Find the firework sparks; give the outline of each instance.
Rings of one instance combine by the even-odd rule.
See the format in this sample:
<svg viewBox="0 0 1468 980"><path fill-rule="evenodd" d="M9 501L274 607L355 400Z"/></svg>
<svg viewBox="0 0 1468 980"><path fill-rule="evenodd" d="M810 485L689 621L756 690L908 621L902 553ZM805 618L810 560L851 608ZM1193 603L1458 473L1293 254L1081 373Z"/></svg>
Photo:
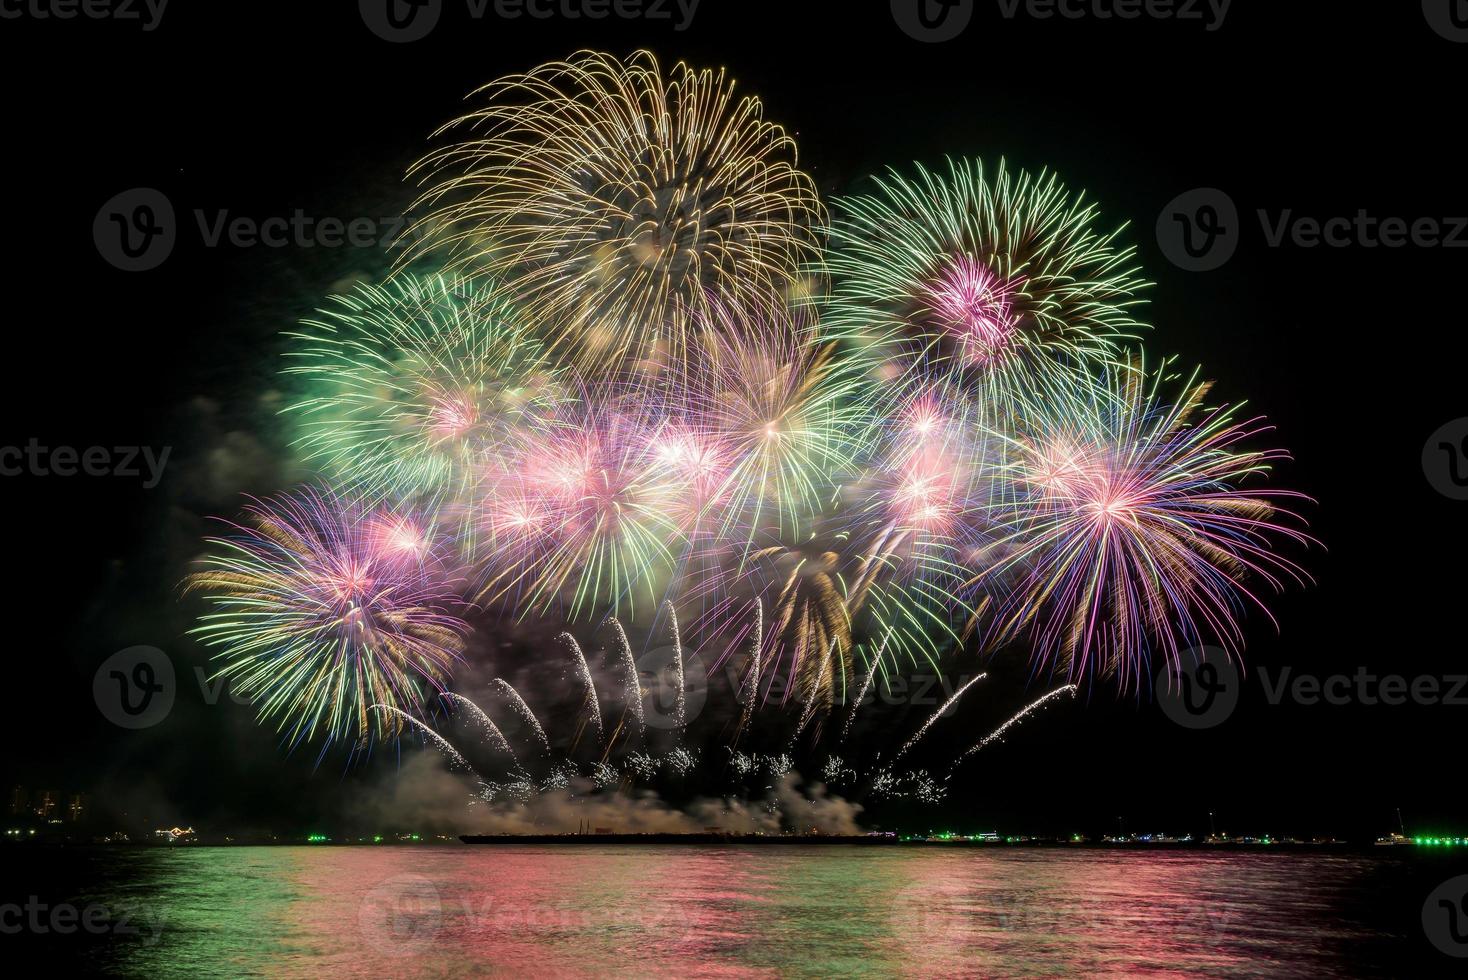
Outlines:
<svg viewBox="0 0 1468 980"><path fill-rule="evenodd" d="M1275 551L1275 541L1311 543L1285 504L1301 495L1247 484L1264 476L1283 451L1245 449L1245 444L1270 430L1259 420L1239 421L1230 407L1205 408L1209 385L1189 378L1177 403L1169 405L1158 396L1165 373L1156 371L1149 386L1141 366L1109 369L1101 386L1061 405L1034 405L1028 415L1029 434L1014 440L1008 499L996 505L1008 555L980 573L975 581L1001 591L989 639L996 644L1026 634L1039 663L1063 670L1074 680L1093 675L1116 676L1124 686L1146 678L1154 649L1175 664L1181 648L1213 641L1236 651L1244 641L1240 615L1242 599L1265 608L1246 580L1254 576L1277 590L1285 578L1306 582L1306 573Z"/></svg>
<svg viewBox="0 0 1468 980"><path fill-rule="evenodd" d="M1073 683L1051 691L1026 706L958 757L954 763L955 767L992 744L1003 739L1012 729L1052 702L1064 697L1073 697L1078 689Z"/></svg>
<svg viewBox="0 0 1468 980"><path fill-rule="evenodd" d="M1049 174L1013 173L1002 164L989 173L980 162L955 160L940 174L916 165L910 177L895 170L874 181L874 192L837 201L829 264L833 285L828 322L854 352L853 366L875 382L873 397L907 399L912 389L942 376L963 376L981 399L1003 405L1016 393L1057 383L1050 379L1056 366L1112 357L1119 342L1143 326L1130 313L1146 283L1134 276L1132 250L1095 228L1096 212Z"/></svg>
<svg viewBox="0 0 1468 980"><path fill-rule="evenodd" d="M546 755L550 754L550 745L546 734L537 717L516 689L506 681L496 677L490 684L490 689L505 699L524 724L530 728L542 753Z"/></svg>
<svg viewBox="0 0 1468 980"><path fill-rule="evenodd" d="M324 460L333 471L369 495L402 494L458 489L473 478L479 466L558 402L558 380L537 342L494 287L442 276L404 277L382 286L360 285L290 335L298 344L284 373L306 378L310 390L289 409L302 419L303 432L297 443L307 460Z"/></svg>
<svg viewBox="0 0 1468 980"><path fill-rule="evenodd" d="M465 267L505 272L515 293L527 297L526 312L564 342L582 368L600 368L670 347L676 356L686 350L688 323L711 300L746 307L783 301L816 251L815 230L824 218L814 183L797 167L795 145L781 128L765 121L758 98L738 97L722 71L697 70L681 63L666 72L650 52L638 51L626 60L590 51L491 83L477 93L487 105L443 127L435 137L460 138L418 162L410 173L429 185L414 207L419 219L403 236L411 243L404 261L440 247Z"/></svg>
<svg viewBox="0 0 1468 980"><path fill-rule="evenodd" d="M1183 646L1216 642L1237 653L1257 580L1272 588L1308 578L1275 547L1311 542L1287 504L1299 496L1255 484L1283 453L1244 448L1265 426L1203 404L1209 387L1190 378L1175 405L1160 397L1162 377L1126 362L1121 343L1142 328L1134 253L1057 179L964 161L877 178L870 193L841 200L822 255L824 213L791 139L721 73L583 51L481 89L482 106L436 133L446 141L411 170L423 185L402 263L435 253L453 274L396 276L349 292L294 332L288 374L306 388L287 409L301 426L295 446L341 490L305 489L254 505L187 584L213 604L194 632L215 649L220 670L290 742L391 739L446 702L513 759L507 738L472 700L445 691L469 633L464 610L516 621L535 614L606 630L604 657L622 714L607 723L590 664L569 632L570 689L581 689L575 744L592 721L600 759L590 778L605 787L690 773L699 757L681 744L690 717L680 616L717 666L732 657L746 662L723 733L732 734L730 770L783 779L799 750L831 743L823 728L861 660L866 674L835 741L850 737L857 711L878 680L920 663L933 670L975 638L988 649L1024 640L1040 668L1072 682L1033 703L963 755L968 759L1038 709L1096 677L1136 686L1158 656L1174 662ZM647 738L636 660L623 621L641 638L666 620L675 652L673 735ZM537 750L508 783L485 783L486 798L527 798L544 785L570 786L575 766L553 762L553 740L517 689L498 679L489 688L516 714ZM925 773L871 773L877 795L936 800L945 789ZM975 683L966 681L895 753L903 758ZM741 738L784 753L732 752ZM754 721L768 707L782 719L763 732Z"/></svg>
<svg viewBox="0 0 1468 980"><path fill-rule="evenodd" d="M574 415L559 416L556 424L534 440L527 440L511 462L511 471L484 495L488 562L481 597L489 601L509 601L525 612L564 608L572 618L617 614L633 616L639 602L653 607L671 575L682 536L672 517L677 487L660 468L652 465L647 449L655 433L641 413L623 410L615 398L592 394L579 402Z"/></svg>
<svg viewBox="0 0 1468 980"><path fill-rule="evenodd" d="M457 663L468 626L450 610L456 607L455 584L432 549L406 551L385 541L377 530L401 520L399 515L376 514L328 493L308 489L248 507L249 525L232 527L231 535L209 539L217 550L187 582L188 590L204 593L217 611L204 615L194 633L219 651L220 677L228 679L256 705L260 718L275 720L292 743L320 736L364 743L374 734L385 739L402 731L394 716L370 715L373 703L415 711L421 709L425 690L440 689Z"/></svg>

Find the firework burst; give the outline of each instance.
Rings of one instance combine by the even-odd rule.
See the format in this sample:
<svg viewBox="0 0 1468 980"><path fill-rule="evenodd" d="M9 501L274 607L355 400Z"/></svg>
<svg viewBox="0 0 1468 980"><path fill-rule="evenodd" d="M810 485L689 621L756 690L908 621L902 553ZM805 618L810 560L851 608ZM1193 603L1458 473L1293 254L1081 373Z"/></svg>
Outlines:
<svg viewBox="0 0 1468 980"><path fill-rule="evenodd" d="M364 745L373 737L394 738L403 730L403 715L421 715L427 693L442 689L457 663L468 627L456 613L458 583L437 543L438 531L430 521L398 511L367 507L309 488L248 506L245 525L232 525L230 534L209 539L216 550L186 582L187 590L202 593L214 607L192 632L217 651L218 678L226 679L294 744L318 738ZM370 710L379 704L399 712Z"/></svg>
<svg viewBox="0 0 1468 980"><path fill-rule="evenodd" d="M403 277L382 286L361 285L291 335L299 344L285 373L306 378L311 390L290 409L301 417L304 430L297 443L308 460L322 459L339 475L368 496L457 490L519 431L531 427L557 403L557 374L495 286L442 276Z"/></svg>
<svg viewBox="0 0 1468 980"><path fill-rule="evenodd" d="M522 613L561 610L572 618L634 615L639 605L651 609L668 583L683 537L675 518L681 485L654 454L659 432L639 405L614 388L586 393L534 438L523 442L504 469L497 468L483 498L487 563L482 599L517 607Z"/></svg>
<svg viewBox="0 0 1468 980"><path fill-rule="evenodd" d="M916 165L910 177L896 171L875 180L873 193L837 200L828 265L833 282L826 320L855 353L854 362L884 405L906 401L913 391L944 375L965 379L964 389L1006 408L1014 393L1066 383L1052 376L1057 369L1113 356L1117 342L1142 326L1130 314L1145 283L1134 275L1132 249L1117 243L1117 233L1096 230L1096 212L1051 175L1009 171L1002 163L989 174L980 162L957 160L940 174Z"/></svg>
<svg viewBox="0 0 1468 980"><path fill-rule="evenodd" d="M824 217L812 179L797 168L795 144L780 127L765 121L759 99L736 96L725 74L679 64L666 73L651 53L642 50L625 59L590 51L491 83L477 93L488 105L444 126L435 137L459 139L418 162L410 173L429 186L418 200L405 261L439 248L463 266L509 276L515 294L527 296L526 312L564 342L579 366L588 370L616 365L624 356L683 355L689 319L715 301L741 307L783 302L817 252L815 231Z"/></svg>
<svg viewBox="0 0 1468 980"><path fill-rule="evenodd" d="M1189 377L1175 405L1160 398L1165 370L1149 374L1141 365L1110 368L1096 389L1084 388L1066 404L1032 404L1022 433L1012 442L1006 498L994 506L1004 554L974 580L1000 594L989 640L997 644L1022 635L1028 638L1038 663L1076 679L1113 675L1124 687L1145 681L1154 651L1174 663L1186 647L1215 641L1236 652L1244 643L1240 612L1247 603L1264 607L1249 583L1255 578L1278 590L1287 579L1305 583L1306 573L1274 550L1277 542L1311 543L1288 504L1304 498L1295 493L1254 486L1285 453L1245 448L1248 442L1271 430L1258 419L1240 421L1231 407L1205 407L1209 384Z"/></svg>
<svg viewBox="0 0 1468 980"><path fill-rule="evenodd" d="M881 680L915 667L938 674L949 655L1025 641L1039 669L1067 680L971 749L971 755L1095 677L1137 687L1155 660L1210 641L1237 652L1256 583L1275 588L1307 576L1275 548L1310 542L1289 506L1299 496L1258 485L1282 452L1246 448L1267 427L1205 403L1209 386L1188 378L1175 405L1163 398L1164 374L1124 362L1142 290L1131 249L1058 179L957 159L941 170L890 171L866 193L841 200L829 225L792 140L720 72L583 51L480 89L475 109L438 131L439 148L411 168L421 187L398 273L381 285L357 287L296 329L287 373L305 389L287 409L300 428L296 446L339 490L305 489L251 505L186 584L212 604L196 629L236 688L293 744L316 739L364 746L414 727L438 739L425 714L450 707L482 732L503 765L548 766L558 747L516 687L497 679L494 704L533 737L534 753L515 753L484 709L445 688L465 643L468 596L489 616L595 626L607 645L595 672L570 632L560 682L579 692L574 743L595 742L598 786L694 768L682 745L660 759L633 646L669 628L677 736L692 725L688 678L728 662L739 707L723 718L731 771L780 779L801 747L818 746L852 679L859 691L838 738L853 735L856 708ZM940 791L929 776L880 769L871 785L924 799ZM977 678L963 682L887 763L913 752ZM407 265L430 254L451 274L415 276ZM519 796L536 789L518 769L500 789ZM680 621L701 647L685 661ZM615 688L599 698L598 673Z"/></svg>
<svg viewBox="0 0 1468 980"><path fill-rule="evenodd" d="M936 664L943 651L958 641L956 626L974 614L964 596L963 583L990 543L989 508L993 470L991 436L971 404L939 387L918 391L882 425L876 446L859 479L850 485L841 509L859 558L851 575L850 604L872 651L881 650L886 656L872 654L867 670L883 673L918 663Z"/></svg>
<svg viewBox="0 0 1468 980"><path fill-rule="evenodd" d="M788 325L779 314L766 314L767 328L742 336L730 330L704 329L702 344L703 358L688 371L689 385L679 400L686 416L697 419L704 438L723 462L722 480L711 500L719 514L719 528L725 540L751 542L763 535L797 539L811 532L815 518L828 504L841 479L853 473L858 449L852 434L855 427L843 374L834 362L832 348L821 344L813 331Z"/></svg>

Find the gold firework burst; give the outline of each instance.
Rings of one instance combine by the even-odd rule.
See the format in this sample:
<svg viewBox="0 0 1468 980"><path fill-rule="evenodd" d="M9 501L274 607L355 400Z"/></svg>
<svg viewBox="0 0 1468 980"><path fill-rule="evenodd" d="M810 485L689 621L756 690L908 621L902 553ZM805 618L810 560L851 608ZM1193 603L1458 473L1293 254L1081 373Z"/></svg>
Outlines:
<svg viewBox="0 0 1468 980"><path fill-rule="evenodd" d="M798 288L798 277L818 256L816 231L824 216L812 178L798 168L795 143L781 127L766 121L758 98L736 95L727 74L679 63L666 73L651 53L642 50L625 59L584 50L571 58L493 82L477 93L487 104L441 128L435 137L453 139L411 168L425 188L414 206L403 262L439 250L455 266L505 277L530 314L583 369L608 370L632 358L681 358L686 352L690 322L713 303L743 308L787 301Z"/></svg>

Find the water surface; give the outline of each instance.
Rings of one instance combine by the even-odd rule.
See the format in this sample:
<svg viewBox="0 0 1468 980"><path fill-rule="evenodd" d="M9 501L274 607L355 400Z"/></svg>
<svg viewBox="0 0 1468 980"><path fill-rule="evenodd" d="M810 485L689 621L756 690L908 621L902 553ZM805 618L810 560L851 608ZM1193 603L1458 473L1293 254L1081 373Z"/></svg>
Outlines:
<svg viewBox="0 0 1468 980"><path fill-rule="evenodd" d="M993 849L615 846L472 847L324 847L55 849L31 870L44 873L46 900L106 909L105 925L49 940L77 964L130 976L264 975L290 977L423 976L873 976L1344 976L1397 972L1415 914L1409 894L1392 910L1395 863L1373 855Z"/></svg>

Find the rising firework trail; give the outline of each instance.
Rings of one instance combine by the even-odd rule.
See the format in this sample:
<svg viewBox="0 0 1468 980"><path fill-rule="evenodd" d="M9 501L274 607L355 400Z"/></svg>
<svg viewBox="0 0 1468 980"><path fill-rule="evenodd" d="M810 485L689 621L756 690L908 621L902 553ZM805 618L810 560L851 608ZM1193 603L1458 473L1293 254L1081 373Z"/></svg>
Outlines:
<svg viewBox="0 0 1468 980"><path fill-rule="evenodd" d="M899 750L893 758L894 762L898 760L916 745L938 719L946 714L958 701L966 691L976 683L987 677L987 673L980 673L965 683L948 698L927 720L919 729Z"/></svg>
<svg viewBox="0 0 1468 980"><path fill-rule="evenodd" d="M445 756L452 771L471 773L475 770L458 750L442 736L421 720L392 706L376 704L369 706L369 710L384 712L394 717L403 728L412 728L421 732L427 740Z"/></svg>
<svg viewBox="0 0 1468 980"><path fill-rule="evenodd" d="M495 678L489 685L490 689L498 694L508 702L516 714L532 731L543 755L549 755L551 750L549 742L545 732L536 716L513 686L501 678Z"/></svg>
<svg viewBox="0 0 1468 980"><path fill-rule="evenodd" d="M1000 740L1014 727L1054 700L1068 696L1073 697L1078 689L1076 685L1070 684L1049 692L1024 708L959 756L954 763L955 768L961 763L995 742Z"/></svg>
<svg viewBox="0 0 1468 980"><path fill-rule="evenodd" d="M588 663L580 646L570 633L561 633L557 638L573 655L576 672L585 692L585 714L591 718L595 727L598 743L604 740L604 731L600 705L594 681Z"/></svg>
<svg viewBox="0 0 1468 980"><path fill-rule="evenodd" d="M442 696L450 702L459 706L468 712L473 724L485 742L512 759L516 758L514 751L500 729L484 710L472 701L456 693L447 692Z"/></svg>

